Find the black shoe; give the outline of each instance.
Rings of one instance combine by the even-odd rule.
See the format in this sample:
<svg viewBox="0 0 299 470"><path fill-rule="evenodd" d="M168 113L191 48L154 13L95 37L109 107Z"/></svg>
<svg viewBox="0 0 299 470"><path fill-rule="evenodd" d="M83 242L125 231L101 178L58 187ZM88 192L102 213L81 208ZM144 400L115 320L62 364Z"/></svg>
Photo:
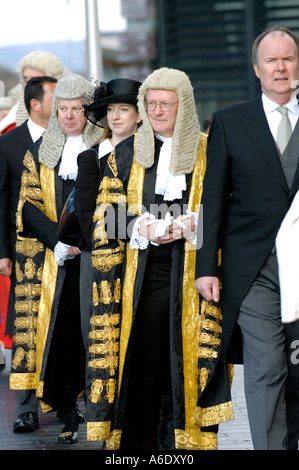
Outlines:
<svg viewBox="0 0 299 470"><path fill-rule="evenodd" d="M58 441L67 444L71 444L77 442L78 438L78 433L76 432L69 431L67 432L62 432L58 437Z"/></svg>
<svg viewBox="0 0 299 470"><path fill-rule="evenodd" d="M35 431L39 427L38 422L38 417L36 413L33 413L29 412L20 415L17 420L14 424L13 428L13 432L18 433L27 433Z"/></svg>

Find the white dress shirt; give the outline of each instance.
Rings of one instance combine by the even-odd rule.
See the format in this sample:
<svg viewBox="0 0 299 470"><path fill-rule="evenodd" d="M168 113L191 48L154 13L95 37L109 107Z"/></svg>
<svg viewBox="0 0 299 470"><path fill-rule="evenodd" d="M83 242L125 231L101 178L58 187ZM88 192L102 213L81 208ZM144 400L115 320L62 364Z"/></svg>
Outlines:
<svg viewBox="0 0 299 470"><path fill-rule="evenodd" d="M274 102L263 93L262 96L262 101L267 120L273 137L276 141L277 137L277 133L279 124L282 118L281 113L277 109L280 105ZM299 116L299 107L296 96L289 102L284 106L288 108L288 115L293 131Z"/></svg>
<svg viewBox="0 0 299 470"><path fill-rule="evenodd" d="M30 134L33 141L34 142L38 140L44 132L45 130L45 128L33 122L31 118L29 116L27 123L28 129Z"/></svg>

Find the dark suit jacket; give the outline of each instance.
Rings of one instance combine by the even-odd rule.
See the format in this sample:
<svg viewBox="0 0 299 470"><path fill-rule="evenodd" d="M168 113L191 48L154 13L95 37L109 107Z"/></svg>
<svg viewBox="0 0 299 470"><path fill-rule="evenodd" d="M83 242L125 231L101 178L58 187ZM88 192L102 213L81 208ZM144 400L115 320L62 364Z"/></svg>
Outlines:
<svg viewBox="0 0 299 470"><path fill-rule="evenodd" d="M203 206L203 246L197 252L196 276L218 276L218 248L222 249L222 260L221 271L222 287L221 296L223 304L224 328L224 344L227 352L233 333L240 305L264 262L275 243L276 234L299 184L298 166L291 190L288 188L274 140L270 131L263 108L261 96L252 101L231 106L215 113L209 136L207 156L207 168L204 183L202 202Z"/></svg>
<svg viewBox="0 0 299 470"><path fill-rule="evenodd" d="M16 236L15 216L19 197L20 183L23 167L23 158L33 142L26 122L0 137L0 258L12 258Z"/></svg>

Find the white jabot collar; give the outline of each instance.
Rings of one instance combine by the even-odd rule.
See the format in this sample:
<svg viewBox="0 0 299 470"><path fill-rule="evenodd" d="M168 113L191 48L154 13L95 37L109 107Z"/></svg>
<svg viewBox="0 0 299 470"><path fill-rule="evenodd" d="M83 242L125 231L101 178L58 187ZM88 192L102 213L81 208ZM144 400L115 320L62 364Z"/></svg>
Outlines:
<svg viewBox="0 0 299 470"><path fill-rule="evenodd" d="M159 160L157 168L157 176L156 180L155 193L164 196L164 200L173 200L182 198L182 191L186 190L186 179L184 174L180 175L173 175L169 170L171 156L172 144L172 138L165 138L157 134L155 134L157 138L163 142L163 144L160 151Z"/></svg>
<svg viewBox="0 0 299 470"><path fill-rule="evenodd" d="M65 143L63 151L58 175L65 179L70 179L75 180L77 176L78 167L77 166L77 160L78 154L87 149L87 147L83 140L83 134L76 136L68 136Z"/></svg>

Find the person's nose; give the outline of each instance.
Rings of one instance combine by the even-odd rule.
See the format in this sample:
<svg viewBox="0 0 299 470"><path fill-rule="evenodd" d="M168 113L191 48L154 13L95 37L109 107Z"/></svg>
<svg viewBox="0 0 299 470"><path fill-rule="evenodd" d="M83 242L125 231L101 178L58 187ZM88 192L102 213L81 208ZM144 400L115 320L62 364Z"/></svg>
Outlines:
<svg viewBox="0 0 299 470"><path fill-rule="evenodd" d="M159 114L163 114L163 110L160 103L157 103L154 111L156 115L157 113L157 115Z"/></svg>
<svg viewBox="0 0 299 470"><path fill-rule="evenodd" d="M113 113L113 119L115 120L119 118L120 116L119 111L118 110L114 110Z"/></svg>
<svg viewBox="0 0 299 470"><path fill-rule="evenodd" d="M285 64L283 59L279 59L277 63L277 70L281 71L285 69Z"/></svg>
<svg viewBox="0 0 299 470"><path fill-rule="evenodd" d="M70 110L67 110L66 114L66 118L69 119L73 118L74 114L73 110L69 109Z"/></svg>

